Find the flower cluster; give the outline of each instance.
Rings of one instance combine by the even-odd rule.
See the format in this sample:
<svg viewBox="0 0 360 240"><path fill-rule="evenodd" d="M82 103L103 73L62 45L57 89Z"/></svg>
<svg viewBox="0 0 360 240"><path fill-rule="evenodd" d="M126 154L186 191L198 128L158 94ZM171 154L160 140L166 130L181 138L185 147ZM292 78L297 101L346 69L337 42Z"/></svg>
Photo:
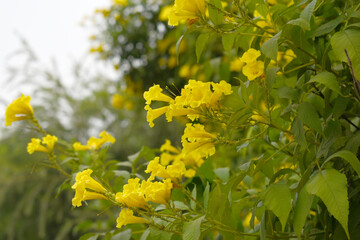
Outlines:
<svg viewBox="0 0 360 240"><path fill-rule="evenodd" d="M145 111L147 109L147 120L152 128L154 125L153 120L164 114L166 115L166 119L170 122L174 116L186 116L192 120L199 118L202 108L210 108L214 109L218 108L219 101L222 95L230 95L232 92L231 85L222 80L218 83L202 82L194 80L189 80L188 84L181 90L181 95L176 97L174 99L162 93L163 89L159 85L155 85L143 94L146 101ZM154 109L149 106L154 101L159 101L166 102L170 105Z"/></svg>
<svg viewBox="0 0 360 240"><path fill-rule="evenodd" d="M6 110L5 117L5 124L6 126L10 126L13 122L18 121L30 119L34 118L33 117L33 109L31 105L30 104L31 98L30 96L26 96L22 94L19 98L15 100L10 104L8 106Z"/></svg>
<svg viewBox="0 0 360 240"><path fill-rule="evenodd" d="M41 139L37 138L32 138L30 143L28 143L27 148L27 150L29 154L33 154L35 151L46 152L44 153L49 153L53 151L54 146L58 139L56 136L54 136L47 134L49 135L47 135ZM40 144L42 143L43 145ZM45 145L47 146L44 146Z"/></svg>
<svg viewBox="0 0 360 240"><path fill-rule="evenodd" d="M75 189L75 195L73 199L72 200L72 204L74 207L78 207L82 206L82 201L90 200L95 199L109 199L105 196L106 190L103 186L90 176L93 171L91 169L87 169L83 171L76 174L76 181L74 185L73 184L72 189Z"/></svg>
<svg viewBox="0 0 360 240"><path fill-rule="evenodd" d="M76 142L73 144L73 148L78 151L94 150L98 149L108 142L113 143L115 142L115 138L105 131L102 131L99 135L101 138L90 137L86 145L82 145L80 142Z"/></svg>
<svg viewBox="0 0 360 240"><path fill-rule="evenodd" d="M241 58L242 63L243 62L247 64L242 68L242 70L243 74L247 77L249 81L251 81L261 76L264 72L264 62L260 61L257 61L257 59L261 54L261 52L255 49L251 48L245 52Z"/></svg>

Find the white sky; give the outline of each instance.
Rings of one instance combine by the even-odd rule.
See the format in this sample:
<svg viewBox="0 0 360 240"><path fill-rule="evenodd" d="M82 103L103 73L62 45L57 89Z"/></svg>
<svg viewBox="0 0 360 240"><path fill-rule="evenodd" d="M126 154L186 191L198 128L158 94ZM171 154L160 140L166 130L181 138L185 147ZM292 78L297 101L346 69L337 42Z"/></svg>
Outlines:
<svg viewBox="0 0 360 240"><path fill-rule="evenodd" d="M95 9L107 7L111 4L110 0L63 0L59 1L49 0L0 0L0 96L11 101L21 95L19 93L30 94L32 89L20 86L15 89L9 89L5 86L7 79L6 65L9 61L9 56L21 47L19 35L26 39L38 57L40 62L50 67L51 65L51 59L55 59L57 63L59 71L66 81L71 81L71 73L72 63L76 60L82 59L88 52L90 45L89 36L93 33L89 28L79 25L83 21L85 16L89 16L93 14ZM5 106L0 103L0 130L4 125L4 116ZM93 68L104 68L98 60Z"/></svg>

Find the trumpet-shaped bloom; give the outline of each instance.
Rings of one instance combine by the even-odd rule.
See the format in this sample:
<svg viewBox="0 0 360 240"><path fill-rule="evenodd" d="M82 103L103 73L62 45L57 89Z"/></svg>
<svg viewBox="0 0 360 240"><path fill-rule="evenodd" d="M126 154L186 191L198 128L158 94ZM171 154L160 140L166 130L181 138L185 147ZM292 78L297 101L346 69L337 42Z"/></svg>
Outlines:
<svg viewBox="0 0 360 240"><path fill-rule="evenodd" d="M251 48L247 50L240 59L241 59L241 61L248 64L251 63L255 62L257 59L261 54L262 53L258 50Z"/></svg>
<svg viewBox="0 0 360 240"><path fill-rule="evenodd" d="M115 138L105 131L102 131L99 135L101 138L90 137L87 143L87 145L83 145L79 142L75 142L73 145L73 148L78 151L81 151L95 149L95 150L100 148L103 145L108 142L113 143L115 142Z"/></svg>
<svg viewBox="0 0 360 240"><path fill-rule="evenodd" d="M232 92L231 85L222 80L220 83L212 83L193 80L189 80L188 84L181 90L181 95L173 99L166 95L162 94L162 89L156 84L143 94L146 101L145 111L147 109L147 120L152 128L154 125L153 120L164 114L166 115L166 119L170 122L174 116L186 116L192 120L199 118L202 109L202 107L213 108L213 109L218 108L220 98L224 95L230 95ZM153 110L150 105L152 101L159 101L168 102L168 106L161 107Z"/></svg>
<svg viewBox="0 0 360 240"><path fill-rule="evenodd" d="M254 61L256 62L249 63L245 66L244 66L242 70L244 75L248 78L249 81L251 81L261 76L264 72L264 63L261 61Z"/></svg>
<svg viewBox="0 0 360 240"><path fill-rule="evenodd" d="M172 26L175 26L179 24L179 22L192 20L195 21L203 16L205 16L205 1L203 0L175 0L174 6L173 7L169 13L168 18L169 19L168 24Z"/></svg>
<svg viewBox="0 0 360 240"><path fill-rule="evenodd" d="M215 150L214 139L215 141L217 135L206 132L203 125L199 124L187 124L182 137L183 151L183 153L187 154L190 153L197 158L200 157L207 157L212 155L215 154Z"/></svg>
<svg viewBox="0 0 360 240"><path fill-rule="evenodd" d="M133 210L132 210L125 208L126 209L122 209L120 213L118 218L117 219L117 223L116 227L119 228L128 224L139 223L146 223L149 221L143 218L134 216Z"/></svg>
<svg viewBox="0 0 360 240"><path fill-rule="evenodd" d="M162 91L163 91L159 85L155 85L151 87L150 87L148 91L144 92L144 99L146 100L146 104L150 105L152 101L161 101L168 102L172 101L172 98L162 93Z"/></svg>
<svg viewBox="0 0 360 240"><path fill-rule="evenodd" d="M163 182L159 182L143 181L141 185L141 189L142 188L146 198L146 201L150 201L155 203L166 204L166 203L170 198L171 190L173 186L170 179L164 179Z"/></svg>
<svg viewBox="0 0 360 240"><path fill-rule="evenodd" d="M51 151L53 150L54 146L58 139L56 136L53 136L48 134L48 136L47 134L44 138L43 136L42 143L47 145L48 150Z"/></svg>
<svg viewBox="0 0 360 240"><path fill-rule="evenodd" d="M33 118L33 109L31 105L30 106L31 97L29 96L25 96L22 94L19 98L15 100L10 104L8 106L6 110L5 117L5 124L6 126L10 126L13 122L18 121L29 119Z"/></svg>
<svg viewBox="0 0 360 240"><path fill-rule="evenodd" d="M128 184L124 185L123 190L123 192L120 192L116 193L116 201L117 201L124 204L129 207L145 207L146 205L145 197L143 192L140 186L140 181L139 177L134 179L130 179L128 180Z"/></svg>
<svg viewBox="0 0 360 240"><path fill-rule="evenodd" d="M30 143L28 143L27 148L27 150L29 154L33 154L35 151L39 151L47 153L48 151L48 150L45 146L41 145L41 140L37 138L32 138Z"/></svg>
<svg viewBox="0 0 360 240"><path fill-rule="evenodd" d="M106 190L103 186L90 176L90 175L93 171L91 169L87 169L78 173L76 176L76 181L74 185L73 184L72 189L75 189L75 195L73 199L72 200L72 204L74 207L78 207L82 206L82 201L94 199L107 199L106 195L102 195L106 192ZM87 191L90 190L92 191Z"/></svg>
<svg viewBox="0 0 360 240"><path fill-rule="evenodd" d="M171 141L167 139L166 139L164 144L160 147L160 151L163 151L161 152L165 151L177 154L181 152L178 149L171 145Z"/></svg>
<svg viewBox="0 0 360 240"><path fill-rule="evenodd" d="M230 71L235 72L241 72L243 65L244 67L244 62L240 60L242 59L239 58L238 58L234 59L234 60L230 62Z"/></svg>

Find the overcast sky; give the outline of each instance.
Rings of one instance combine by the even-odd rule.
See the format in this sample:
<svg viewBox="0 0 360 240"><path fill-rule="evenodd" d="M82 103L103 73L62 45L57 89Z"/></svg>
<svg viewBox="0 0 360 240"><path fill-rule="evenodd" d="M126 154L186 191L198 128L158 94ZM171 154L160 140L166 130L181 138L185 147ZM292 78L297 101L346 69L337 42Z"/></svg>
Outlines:
<svg viewBox="0 0 360 240"><path fill-rule="evenodd" d="M7 80L6 66L9 65L9 56L21 47L19 36L23 37L30 45L41 62L50 66L51 59L55 59L58 64L60 73L67 81L71 81L70 75L72 63L76 60L82 59L89 49L90 45L89 36L92 34L91 29L80 25L84 21L84 17L92 15L96 8L103 8L111 5L111 0L63 0L59 1L45 0L9 0L11 1L0 0L0 67L0 97L11 100L20 95L20 93L30 94L28 89L21 87L15 89L4 87ZM0 103L0 123L3 127L4 121L4 106Z"/></svg>

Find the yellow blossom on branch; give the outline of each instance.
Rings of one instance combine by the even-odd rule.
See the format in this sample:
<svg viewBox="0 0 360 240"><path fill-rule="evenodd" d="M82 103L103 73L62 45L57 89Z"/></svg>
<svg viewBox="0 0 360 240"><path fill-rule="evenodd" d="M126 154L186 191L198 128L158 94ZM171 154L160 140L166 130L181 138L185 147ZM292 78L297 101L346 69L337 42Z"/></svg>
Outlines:
<svg viewBox="0 0 360 240"><path fill-rule="evenodd" d="M48 135L42 138L42 142L40 139L36 138L32 138L30 143L28 143L27 148L27 150L29 154L33 154L35 151L46 152L44 153L49 153L53 150L54 146L58 139L56 136L53 136L48 134ZM41 143L46 145L46 147L43 145L41 145Z"/></svg>
<svg viewBox="0 0 360 240"><path fill-rule="evenodd" d="M251 81L261 76L264 72L264 63L261 61L254 61L256 62L249 63L244 66L242 70L244 75L248 78L249 81Z"/></svg>
<svg viewBox="0 0 360 240"><path fill-rule="evenodd" d="M120 192L116 193L116 201L117 201L129 207L145 207L146 205L145 197L143 192L140 186L140 181L139 177L134 179L129 179L127 184L123 186L123 192Z"/></svg>
<svg viewBox="0 0 360 240"><path fill-rule="evenodd" d="M244 53L240 59L242 62L247 63L252 63L256 61L259 56L261 56L261 52L258 50L251 48L249 49Z"/></svg>
<svg viewBox="0 0 360 240"><path fill-rule="evenodd" d="M132 210L125 208L126 209L122 209L119 215L119 216L116 221L117 221L117 223L116 227L119 228L128 224L141 223L146 223L149 221L144 218L134 216L133 210Z"/></svg>
<svg viewBox="0 0 360 240"><path fill-rule="evenodd" d="M30 143L28 143L27 148L27 150L29 154L33 154L36 151L44 152L47 153L48 151L48 150L45 146L41 145L41 140L37 138L32 138Z"/></svg>
<svg viewBox="0 0 360 240"><path fill-rule="evenodd" d="M74 207L78 207L82 206L82 201L96 199L107 199L107 197L103 194L107 192L106 191L106 190L103 186L90 176L90 175L93 171L91 169L87 169L83 171L76 174L76 181L75 183L72 187L72 189L75 189L75 195L73 199L72 200L72 204Z"/></svg>
<svg viewBox="0 0 360 240"><path fill-rule="evenodd" d="M145 195L146 201L148 201L161 204L165 204L169 201L171 192L173 185L171 182L171 179L164 179L163 182L152 182L148 180L149 181L142 181L141 187Z"/></svg>
<svg viewBox="0 0 360 240"><path fill-rule="evenodd" d="M94 149L94 150L99 149L103 145L108 142L113 143L115 142L115 138L105 131L102 131L99 135L101 138L90 137L86 145L82 145L80 142L76 142L73 144L73 148L78 151L82 151Z"/></svg>
<svg viewBox="0 0 360 240"><path fill-rule="evenodd" d="M215 149L214 140L218 137L214 134L206 132L203 125L199 124L187 124L182 137L183 151L184 154L190 153L196 155L200 157L207 157L212 155L215 154Z"/></svg>
<svg viewBox="0 0 360 240"><path fill-rule="evenodd" d="M26 96L22 94L19 98L15 100L10 104L8 106L6 110L5 117L5 124L6 126L10 126L13 122L18 121L29 119L33 119L33 109L31 105L30 104L31 98L30 96Z"/></svg>
<svg viewBox="0 0 360 240"><path fill-rule="evenodd" d="M205 16L205 1L203 0L175 0L175 1L174 5L169 13L168 18L169 19L168 24L172 26L175 26L179 24L179 22L186 21L195 21L204 16Z"/></svg>

